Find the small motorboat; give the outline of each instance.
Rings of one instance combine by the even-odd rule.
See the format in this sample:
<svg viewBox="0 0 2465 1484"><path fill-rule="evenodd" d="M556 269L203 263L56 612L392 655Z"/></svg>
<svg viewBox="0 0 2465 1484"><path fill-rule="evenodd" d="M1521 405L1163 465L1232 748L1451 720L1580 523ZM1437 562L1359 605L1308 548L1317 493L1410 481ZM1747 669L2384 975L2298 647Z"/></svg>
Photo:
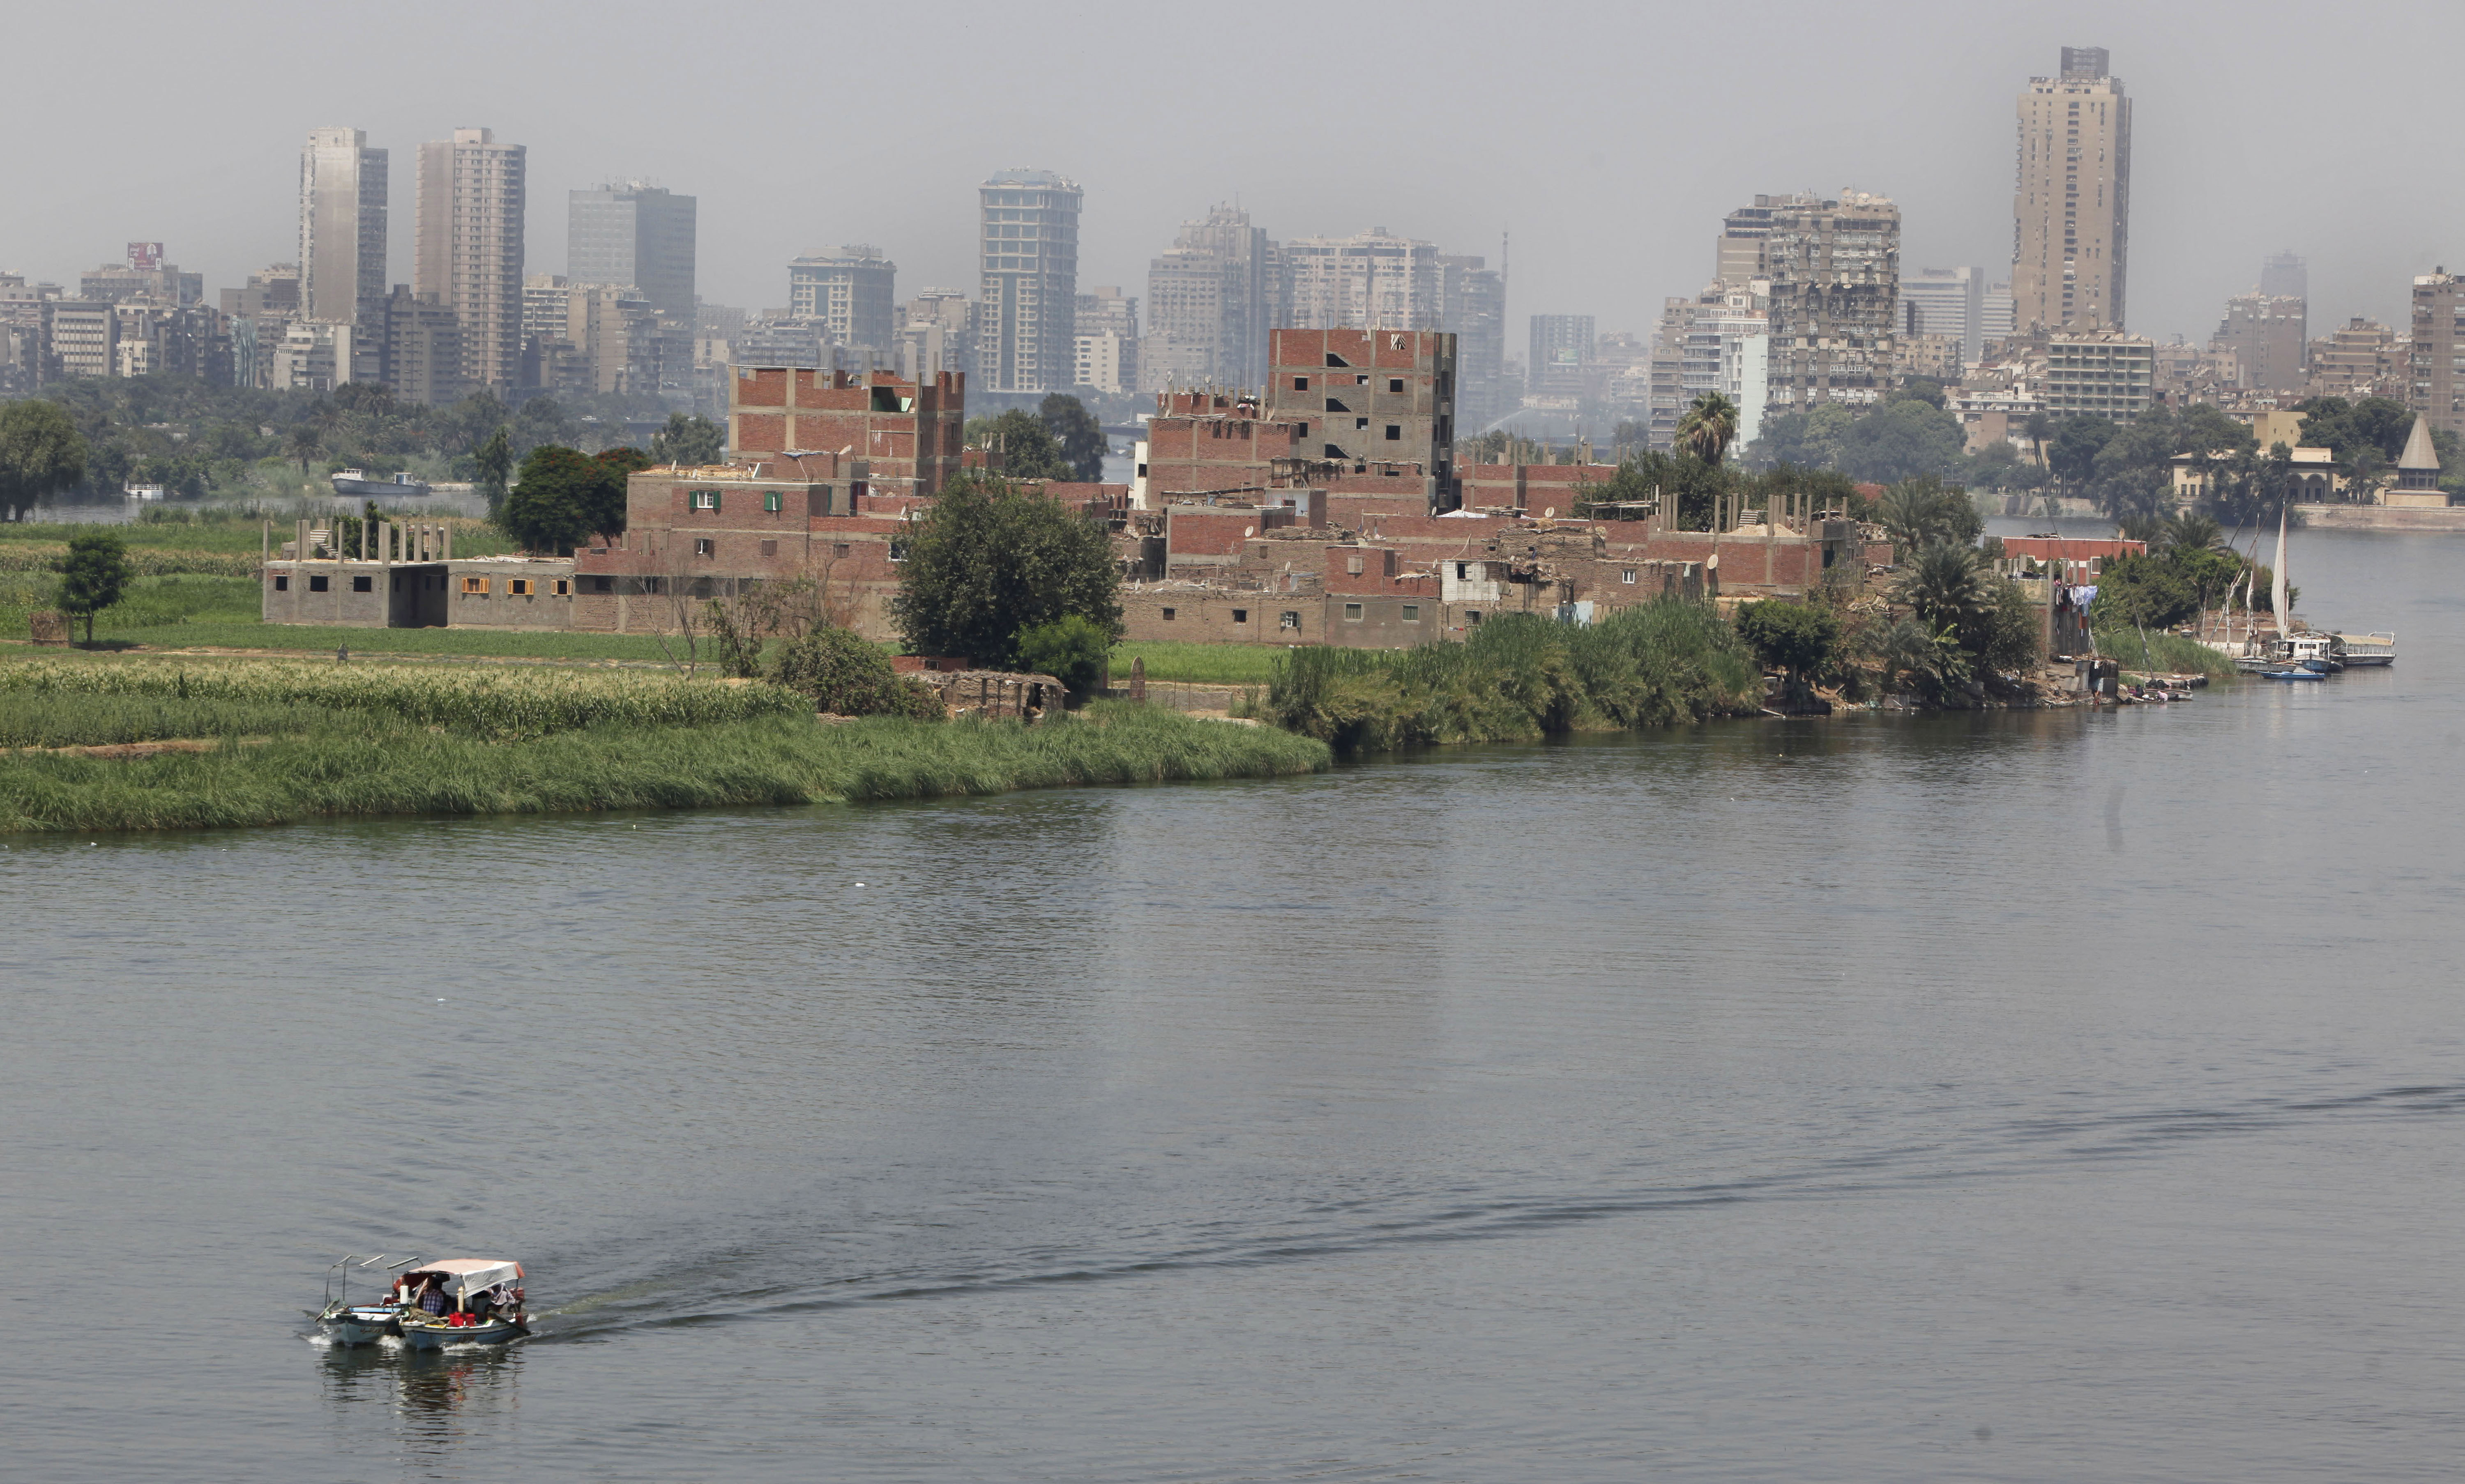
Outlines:
<svg viewBox="0 0 2465 1484"><path fill-rule="evenodd" d="M347 1286L350 1274L385 1262L385 1253L363 1259L356 1254L348 1254L327 1269L325 1303L312 1315L320 1334L331 1343L347 1346L365 1345L398 1333L398 1304L389 1299L371 1303L354 1304L348 1301ZM398 1268L415 1259L404 1259L391 1266Z"/></svg>
<svg viewBox="0 0 2465 1484"><path fill-rule="evenodd" d="M506 1259L449 1258L424 1261L403 1273L396 1282L395 1321L403 1340L414 1349L433 1350L455 1344L504 1343L528 1333L521 1264Z"/></svg>
<svg viewBox="0 0 2465 1484"><path fill-rule="evenodd" d="M2323 681L2328 678L2327 671L2298 668L2261 672L2264 678L2281 681Z"/></svg>

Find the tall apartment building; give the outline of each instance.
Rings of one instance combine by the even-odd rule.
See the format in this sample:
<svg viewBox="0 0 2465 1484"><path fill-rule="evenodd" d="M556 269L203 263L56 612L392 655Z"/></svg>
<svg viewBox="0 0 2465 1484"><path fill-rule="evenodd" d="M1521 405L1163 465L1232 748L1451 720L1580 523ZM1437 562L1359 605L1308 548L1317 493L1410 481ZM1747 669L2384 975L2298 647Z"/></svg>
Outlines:
<svg viewBox="0 0 2465 1484"><path fill-rule="evenodd" d="M698 199L637 181L624 181L590 189L568 191L568 278L572 283L638 288L656 313L689 331L695 309Z"/></svg>
<svg viewBox="0 0 2465 1484"><path fill-rule="evenodd" d="M2353 399L2376 395L2406 399L2407 371L2405 347L2389 327L2363 317L2356 317L2331 334L2310 342L2305 389L2311 396Z"/></svg>
<svg viewBox="0 0 2465 1484"><path fill-rule="evenodd" d="M300 205L300 314L306 318L363 324L382 333L388 315L389 151L367 146L364 130L331 126L311 130L302 150Z"/></svg>
<svg viewBox="0 0 2465 1484"><path fill-rule="evenodd" d="M637 287L574 283L567 290L567 318L563 341L573 347L579 360L575 369L582 388L596 393L654 394L659 386L661 365L660 317L655 305Z"/></svg>
<svg viewBox="0 0 2465 1484"><path fill-rule="evenodd" d="M1299 446L1306 457L1348 465L1362 473L1374 463L1416 464L1434 480L1440 505L1453 505L1456 340L1451 333L1399 329L1278 328L1272 332L1267 420L1305 425Z"/></svg>
<svg viewBox="0 0 2465 1484"><path fill-rule="evenodd" d="M2059 76L2032 78L2018 101L2018 177L2015 190L2013 288L2019 328L2120 330L2125 323L2131 106L2121 80L2111 76L2105 48L2062 48Z"/></svg>
<svg viewBox="0 0 2465 1484"><path fill-rule="evenodd" d="M897 308L895 321L896 370L901 380L929 385L943 371L969 372L979 364L976 343L976 305L961 289L926 288L915 299Z"/></svg>
<svg viewBox="0 0 2465 1484"><path fill-rule="evenodd" d="M2307 266L2303 258L2289 251L2264 258L2257 292L2270 297L2307 299Z"/></svg>
<svg viewBox="0 0 2465 1484"><path fill-rule="evenodd" d="M59 376L68 378L109 377L118 374L118 316L111 302L80 299L53 300L44 304L44 348L47 361Z"/></svg>
<svg viewBox="0 0 2465 1484"><path fill-rule="evenodd" d="M2049 338L2043 410L2055 417L2088 415L2119 422L2129 422L2147 410L2153 401L2156 351L2150 340L2111 331L2057 333Z"/></svg>
<svg viewBox="0 0 2465 1484"><path fill-rule="evenodd" d="M1381 228L1345 238L1296 238L1282 245L1288 286L1287 321L1291 327L1434 330L1440 321L1440 254L1432 243L1391 235Z"/></svg>
<svg viewBox="0 0 2465 1484"><path fill-rule="evenodd" d="M2209 347L2212 353L2232 352L2236 367L2236 385L2244 389L2298 390L2306 384L2307 315L2303 299L2256 293L2230 298L2223 320Z"/></svg>
<svg viewBox="0 0 2465 1484"><path fill-rule="evenodd" d="M789 314L795 318L819 321L832 341L841 345L873 347L888 356L896 343L896 265L877 247L868 244L843 245L837 254L798 257L789 264Z"/></svg>
<svg viewBox="0 0 2465 1484"><path fill-rule="evenodd" d="M1769 394L1772 403L1804 410L1826 400L1871 401L1879 397L1891 379L1899 287L1899 212L1889 197L1845 189L1836 200L1808 194L1762 195L1726 217L1717 258L1720 287L1732 290L1768 279Z"/></svg>
<svg viewBox="0 0 2465 1484"><path fill-rule="evenodd" d="M1738 410L1738 432L1732 446L1741 452L1760 435L1763 416L1771 399L1768 280L1755 278L1737 288L1715 282L1694 299L1669 298L1652 347L1645 400L1646 439L1650 447L1665 452L1674 448L1677 425L1689 406L1701 395L1717 391L1728 397Z"/></svg>
<svg viewBox="0 0 2465 1484"><path fill-rule="evenodd" d="M1579 398L1584 394L1586 375L1591 363L1595 332L1594 317L1587 315L1533 315L1529 321L1528 395L1560 398Z"/></svg>
<svg viewBox="0 0 2465 1484"><path fill-rule="evenodd" d="M1981 299L1979 311L1981 345L1988 346L2010 338L2016 333L2016 307L2011 286L2009 281L1988 284Z"/></svg>
<svg viewBox="0 0 2465 1484"><path fill-rule="evenodd" d="M1123 295L1118 286L1097 286L1092 293L1077 296L1075 314L1075 371L1073 384L1111 394L1138 391L1139 299Z"/></svg>
<svg viewBox="0 0 2465 1484"><path fill-rule="evenodd" d="M1140 345L1138 377L1141 390L1162 391L1182 388L1255 388L1267 374L1268 332L1283 322L1284 277L1280 249L1237 208L1217 206L1204 218L1183 223L1172 246L1150 261L1144 336Z"/></svg>
<svg viewBox="0 0 2465 1484"><path fill-rule="evenodd" d="M1962 362L1970 364L1983 358L1986 279L1983 268L1968 266L1950 268L1925 268L1903 274L1899 283L1900 308L1898 328L1901 335L1941 335L1956 343Z"/></svg>
<svg viewBox="0 0 2465 1484"><path fill-rule="evenodd" d="M1084 193L1077 183L1048 171L1013 169L997 172L980 187L980 299L978 335L981 374L988 388L1001 393L1067 390L1075 375L1075 316L1078 226Z"/></svg>
<svg viewBox="0 0 2465 1484"><path fill-rule="evenodd" d="M2465 353L2465 277L2448 275L2442 267L2413 279L2409 355L2410 407L2436 427L2465 436L2465 374L2460 374L2459 355Z"/></svg>
<svg viewBox="0 0 2465 1484"><path fill-rule="evenodd" d="M1443 255L1439 258L1440 285L1440 329L1457 336L1457 427L1477 434L1515 409L1521 389L1508 387L1505 369L1505 277L1503 270L1489 270L1480 255Z"/></svg>
<svg viewBox="0 0 2465 1484"><path fill-rule="evenodd" d="M453 310L461 328L464 377L471 385L503 389L517 385L522 365L526 151L524 146L497 144L488 128L461 128L446 141L422 143L418 151L413 294Z"/></svg>
<svg viewBox="0 0 2465 1484"><path fill-rule="evenodd" d="M468 389L463 378L459 322L454 313L443 305L418 299L408 285L395 285L386 301L384 337L385 383L398 402L444 408L459 400Z"/></svg>

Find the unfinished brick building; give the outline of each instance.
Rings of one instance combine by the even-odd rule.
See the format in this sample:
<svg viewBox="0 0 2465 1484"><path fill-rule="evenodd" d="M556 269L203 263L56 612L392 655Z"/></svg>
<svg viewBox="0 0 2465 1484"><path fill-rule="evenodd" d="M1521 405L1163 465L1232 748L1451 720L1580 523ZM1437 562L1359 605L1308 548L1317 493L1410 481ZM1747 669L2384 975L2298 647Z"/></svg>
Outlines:
<svg viewBox="0 0 2465 1484"><path fill-rule="evenodd" d="M871 487L882 493L933 497L961 466L965 417L965 372L940 372L930 382L902 381L891 372L855 373L792 367L736 366L729 377L729 449L740 462L807 453L826 453L869 462Z"/></svg>
<svg viewBox="0 0 2465 1484"><path fill-rule="evenodd" d="M1269 420L1300 424L1302 444L1309 455L1363 473L1373 463L1416 464L1436 481L1440 509L1453 505L1456 337L1452 333L1417 330L1276 329L1271 336L1271 371L1266 414Z"/></svg>

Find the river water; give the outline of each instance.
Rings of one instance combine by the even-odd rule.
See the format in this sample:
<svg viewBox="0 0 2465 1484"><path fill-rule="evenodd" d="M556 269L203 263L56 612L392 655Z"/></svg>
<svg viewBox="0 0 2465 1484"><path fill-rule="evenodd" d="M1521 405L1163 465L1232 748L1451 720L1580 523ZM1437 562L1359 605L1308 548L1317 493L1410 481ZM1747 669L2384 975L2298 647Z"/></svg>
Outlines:
<svg viewBox="0 0 2465 1484"><path fill-rule="evenodd" d="M2457 1236L2465 1221L2465 1052L2455 774L2465 760L2465 632L2452 571L2465 543L2320 533L2297 553L2306 612L2402 633L2398 667L2301 688L2245 681L2165 709L1723 724L1638 738L1453 751L1304 780L800 811L404 823L11 844L0 856L0 1429L11 1476L54 1480L743 1479L952 1480L2272 1480L2453 1478L2465 1444ZM505 1353L333 1352L302 1338L323 1267L342 1251L518 1256L541 1333Z"/></svg>

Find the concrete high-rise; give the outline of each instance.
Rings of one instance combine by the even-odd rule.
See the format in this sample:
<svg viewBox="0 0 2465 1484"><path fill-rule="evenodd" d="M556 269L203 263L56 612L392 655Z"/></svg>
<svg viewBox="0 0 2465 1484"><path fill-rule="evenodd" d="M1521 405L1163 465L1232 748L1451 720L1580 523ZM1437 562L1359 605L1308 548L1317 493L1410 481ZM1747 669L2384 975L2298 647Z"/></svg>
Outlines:
<svg viewBox="0 0 2465 1484"><path fill-rule="evenodd" d="M1075 320L1078 227L1084 193L1077 183L1050 171L1013 169L997 172L980 187L980 299L978 343L982 378L988 389L999 392L1066 391L1076 381Z"/></svg>
<svg viewBox="0 0 2465 1484"><path fill-rule="evenodd" d="M2065 48L2059 76L2032 78L2018 101L2018 142L2012 290L2019 329L2121 330L2125 323L2131 110L2121 80L2110 75L2105 48Z"/></svg>
<svg viewBox="0 0 2465 1484"><path fill-rule="evenodd" d="M2231 352L2234 360L2236 386L2246 389L2298 390L2305 386L2307 340L2305 334L2307 316L2303 299L2252 293L2228 299L2225 317L2210 343L2210 352Z"/></svg>
<svg viewBox="0 0 2465 1484"><path fill-rule="evenodd" d="M464 380L476 386L505 389L518 384L522 356L526 151L524 146L497 144L488 128L462 128L447 140L419 145L413 286L415 296L453 309L461 329Z"/></svg>
<svg viewBox="0 0 2465 1484"><path fill-rule="evenodd" d="M896 265L878 248L868 244L843 245L836 255L802 256L789 263L789 315L820 322L833 342L842 345L870 347L889 355L896 343Z"/></svg>
<svg viewBox="0 0 2465 1484"><path fill-rule="evenodd" d="M1268 332L1282 322L1283 278L1280 250L1236 207L1216 206L1205 218L1184 222L1172 247L1150 261L1144 331L1139 353L1139 378L1142 390L1158 391L1186 388L1257 388L1267 375Z"/></svg>
<svg viewBox="0 0 2465 1484"><path fill-rule="evenodd" d="M1845 189L1836 200L1805 194L1762 196L1726 217L1717 260L1721 289L1743 289L1768 281L1768 391L1772 404L1803 410L1828 400L1871 401L1882 394L1891 377L1899 308L1900 219L1897 205L1887 197Z"/></svg>
<svg viewBox="0 0 2465 1484"><path fill-rule="evenodd" d="M364 130L334 127L311 130L302 151L300 206L300 314L307 319L362 324L381 334L388 316L387 256L389 202L389 151L366 146Z"/></svg>
<svg viewBox="0 0 2465 1484"><path fill-rule="evenodd" d="M1513 410L1504 371L1505 325L1505 277L1503 269L1489 270L1480 255L1441 255L1440 260L1440 328L1457 336L1457 427L1474 433L1486 432L1491 424Z"/></svg>
<svg viewBox="0 0 2465 1484"><path fill-rule="evenodd" d="M2304 259L2289 251L2263 259L2258 290L2261 295L2276 298L2291 298L2307 299L2307 266Z"/></svg>
<svg viewBox="0 0 2465 1484"><path fill-rule="evenodd" d="M2465 377L2457 373L2458 355L2465 349L2465 277L2448 275L2442 267L2413 279L2409 349L2409 405L2433 427L2465 436Z"/></svg>
<svg viewBox="0 0 2465 1484"><path fill-rule="evenodd" d="M1283 245L1289 292L1286 319L1292 328L1435 329L1441 318L1441 255L1432 243L1391 235L1382 228L1344 238L1296 238Z"/></svg>
<svg viewBox="0 0 2465 1484"><path fill-rule="evenodd" d="M1986 277L1981 267L1968 267L1919 269L1900 277L1899 330L1903 335L1942 335L1956 343L1963 362L1975 362L1983 356Z"/></svg>
<svg viewBox="0 0 2465 1484"><path fill-rule="evenodd" d="M1530 395L1580 399L1585 389L1586 373L1591 362L1595 334L1595 317L1588 315L1537 315L1530 317L1527 383Z"/></svg>
<svg viewBox="0 0 2465 1484"><path fill-rule="evenodd" d="M698 199L635 180L568 193L568 281L574 284L637 288L658 315L690 328L694 317Z"/></svg>

